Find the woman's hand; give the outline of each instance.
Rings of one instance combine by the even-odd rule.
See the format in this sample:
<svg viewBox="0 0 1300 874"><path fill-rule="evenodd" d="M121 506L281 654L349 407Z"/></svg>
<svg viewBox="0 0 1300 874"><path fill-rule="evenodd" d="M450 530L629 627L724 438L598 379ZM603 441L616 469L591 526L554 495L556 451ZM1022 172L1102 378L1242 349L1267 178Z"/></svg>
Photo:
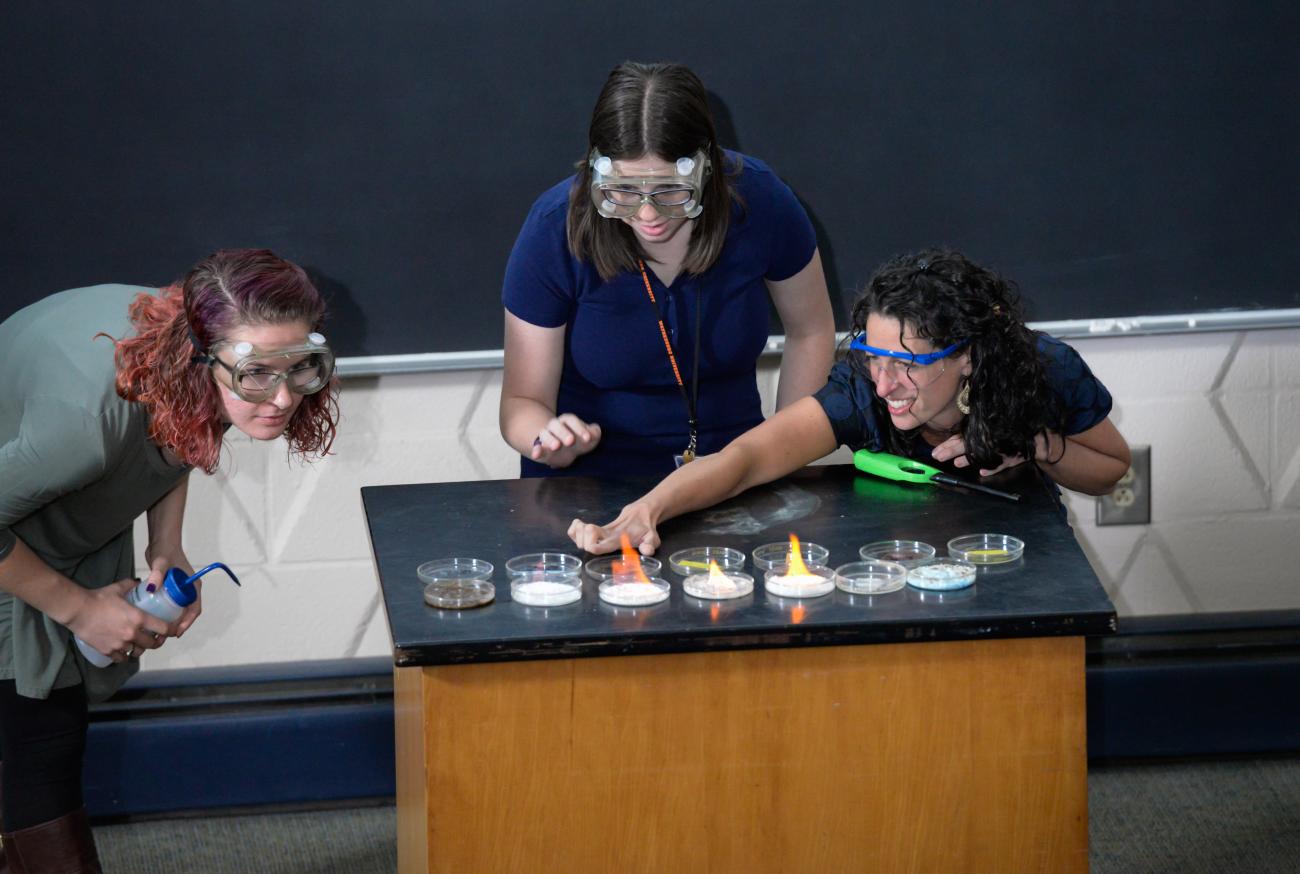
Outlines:
<svg viewBox="0 0 1300 874"><path fill-rule="evenodd" d="M111 657L114 662L121 662L138 655L146 649L154 649L162 645L168 633L168 627L165 622L138 609L125 601L125 595L139 583L134 579L123 579L101 588L87 591L81 605L67 625L74 634L91 647Z"/></svg>
<svg viewBox="0 0 1300 874"><path fill-rule="evenodd" d="M932 449L932 456L936 461L943 462L951 460L954 466L958 468L964 468L969 467L971 463L966 454L966 449L963 437L959 434L950 437ZM1001 464L994 468L979 470L979 476L984 477L991 476L1001 471L1024 463L1025 458L1018 456L1003 456Z"/></svg>
<svg viewBox="0 0 1300 874"><path fill-rule="evenodd" d="M541 430L535 439L529 454L531 459L554 468L568 467L576 458L593 450L600 442L602 431L598 424L585 422L575 415L566 413L550 419Z"/></svg>
<svg viewBox="0 0 1300 874"><path fill-rule="evenodd" d="M188 576L193 574L193 567L183 553L178 550L173 550L170 555L150 549L145 553L151 568L145 581L161 588L168 570L173 567L178 567ZM185 608L181 615L168 629L168 636L179 638L191 626L201 613L201 596L202 580L197 580L194 584L197 596L194 602Z"/></svg>
<svg viewBox="0 0 1300 874"><path fill-rule="evenodd" d="M626 506L617 518L603 527L574 518L568 530L568 534L578 548L594 554L609 553L619 548L621 536L626 534L632 545L644 555L652 555L661 543L656 528L656 520L650 507L645 501L636 501Z"/></svg>

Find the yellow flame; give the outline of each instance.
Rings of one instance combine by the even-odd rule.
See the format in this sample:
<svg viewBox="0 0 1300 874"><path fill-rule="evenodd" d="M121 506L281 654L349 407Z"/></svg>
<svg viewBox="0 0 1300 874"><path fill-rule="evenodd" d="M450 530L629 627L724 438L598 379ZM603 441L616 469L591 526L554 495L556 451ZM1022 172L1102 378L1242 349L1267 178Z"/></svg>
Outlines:
<svg viewBox="0 0 1300 874"><path fill-rule="evenodd" d="M715 559L710 559L709 566L709 581L711 585L715 586L727 584L731 582L730 578L723 572Z"/></svg>
<svg viewBox="0 0 1300 874"><path fill-rule="evenodd" d="M804 562L802 557L799 540L795 534L791 532L790 539L791 544L788 556L787 571L786 576L809 576L810 572Z"/></svg>
<svg viewBox="0 0 1300 874"><path fill-rule="evenodd" d="M617 579L633 578L638 582L649 584L649 580L643 571L639 554L631 545L629 537L625 533L620 536L621 550L621 558L613 562L612 567L613 576Z"/></svg>

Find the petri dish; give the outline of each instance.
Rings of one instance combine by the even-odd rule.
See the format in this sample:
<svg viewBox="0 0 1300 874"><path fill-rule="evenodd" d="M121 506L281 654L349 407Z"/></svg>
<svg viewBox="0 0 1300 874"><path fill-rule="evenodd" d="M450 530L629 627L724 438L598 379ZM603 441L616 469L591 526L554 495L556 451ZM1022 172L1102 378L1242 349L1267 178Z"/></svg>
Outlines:
<svg viewBox="0 0 1300 874"><path fill-rule="evenodd" d="M969 562L951 558L934 558L916 563L908 569L907 584L916 588L931 591L950 591L966 588L974 583L976 575L976 566Z"/></svg>
<svg viewBox="0 0 1300 874"><path fill-rule="evenodd" d="M611 579L601 583L598 591L601 600L617 606L634 607L646 606L660 603L669 597L670 587L666 581L660 578L650 578L648 582L629 582L618 579Z"/></svg>
<svg viewBox="0 0 1300 874"><path fill-rule="evenodd" d="M451 579L489 579L494 571L493 564L482 559L463 557L453 557L426 561L417 567L417 575L425 584Z"/></svg>
<svg viewBox="0 0 1300 874"><path fill-rule="evenodd" d="M513 578L511 582L511 597L513 601L527 606L544 607L561 606L571 604L582 599L582 582L579 575L565 572L547 572L543 571L520 575Z"/></svg>
<svg viewBox="0 0 1300 874"><path fill-rule="evenodd" d="M566 572L575 576L580 573L583 566L582 560L570 554L558 552L540 552L521 555L509 559L505 565L506 572L511 578L538 572Z"/></svg>
<svg viewBox="0 0 1300 874"><path fill-rule="evenodd" d="M864 560L882 560L901 563L908 567L915 562L933 558L936 554L936 548L928 543L912 540L886 540L866 544L859 549L860 558Z"/></svg>
<svg viewBox="0 0 1300 874"><path fill-rule="evenodd" d="M798 599L820 597L830 593L836 588L835 572L826 566L814 564L807 564L808 575L796 577L787 576L787 567L783 563L772 567L765 572L764 585L767 592L785 598Z"/></svg>
<svg viewBox="0 0 1300 874"><path fill-rule="evenodd" d="M699 598L683 593L682 604L691 610L706 613L710 622L717 622L751 606L753 602L752 594L733 599Z"/></svg>
<svg viewBox="0 0 1300 874"><path fill-rule="evenodd" d="M788 541L765 544L754 549L752 553L752 558L756 569L766 571L778 565L787 564L791 546ZM816 543L800 541L800 554L805 564L825 565L829 557L829 549Z"/></svg>
<svg viewBox="0 0 1300 874"><path fill-rule="evenodd" d="M956 537L948 542L948 552L951 557L979 565L994 565L1015 561L1023 556L1025 545L1023 541L1010 535L991 533L980 533Z"/></svg>
<svg viewBox="0 0 1300 874"><path fill-rule="evenodd" d="M703 600L730 600L743 597L753 591L753 576L737 571L726 571L723 576L716 578L710 573L695 573L687 576L683 582L683 589L686 594Z"/></svg>
<svg viewBox="0 0 1300 874"><path fill-rule="evenodd" d="M907 579L908 569L898 562L873 559L845 564L836 568L835 586L846 592L857 594L883 594L900 590L905 586Z"/></svg>
<svg viewBox="0 0 1300 874"><path fill-rule="evenodd" d="M453 578L428 583L425 588L424 599L427 604L440 609L457 610L469 609L487 605L495 599L495 588L493 583L485 579Z"/></svg>
<svg viewBox="0 0 1300 874"><path fill-rule="evenodd" d="M703 546L685 549L672 553L669 557L669 566L677 575L686 576L709 571L710 561L716 561L722 571L738 571L743 569L745 560L744 552L731 548L718 546Z"/></svg>
<svg viewBox="0 0 1300 874"><path fill-rule="evenodd" d="M975 598L978 586L972 585L959 590L939 591L924 590L909 586L905 594L918 603L926 605L948 605L971 600Z"/></svg>
<svg viewBox="0 0 1300 874"><path fill-rule="evenodd" d="M623 560L621 555L611 555L589 560L585 566L586 573L598 582L614 578L614 564ZM648 577L655 577L659 575L662 568L662 564L659 559L649 556L639 556L640 563L642 572Z"/></svg>

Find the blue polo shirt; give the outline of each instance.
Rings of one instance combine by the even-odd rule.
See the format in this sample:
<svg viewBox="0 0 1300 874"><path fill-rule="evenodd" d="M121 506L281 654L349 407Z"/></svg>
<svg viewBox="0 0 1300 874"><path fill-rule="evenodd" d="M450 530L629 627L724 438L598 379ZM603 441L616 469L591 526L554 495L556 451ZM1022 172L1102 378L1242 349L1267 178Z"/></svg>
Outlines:
<svg viewBox="0 0 1300 874"><path fill-rule="evenodd" d="M522 476L666 474L674 469L673 457L686 447L689 435L688 414L672 370L657 323L658 317L639 272L622 272L606 283L591 262L579 262L568 251L565 226L572 176L544 193L531 208L508 261L503 288L504 308L522 320L543 327L565 327L564 359L556 410L602 426L601 444L560 471L521 457ZM701 276L682 273L667 288L647 270L683 379L689 392L695 353L696 304L699 299L701 330L698 399L698 452L711 454L762 420L755 365L768 337L769 296L764 281L787 280L809 264L817 245L810 219L790 189L759 159L728 153L728 158L741 158L742 170L731 179L741 199L733 203L729 228L719 260Z"/></svg>
<svg viewBox="0 0 1300 874"><path fill-rule="evenodd" d="M1112 397L1106 388L1094 375L1077 351L1064 342L1040 333L1037 338L1037 347L1045 367L1048 387L1064 415L1063 434L1068 435L1082 433L1107 418L1112 408ZM884 430L890 426L884 413L878 409L874 384L846 361L840 361L832 369L827 384L814 394L828 418L838 444L847 446L854 451L865 448L875 452L884 449ZM906 454L915 459L934 465L930 445L920 437L919 428Z"/></svg>

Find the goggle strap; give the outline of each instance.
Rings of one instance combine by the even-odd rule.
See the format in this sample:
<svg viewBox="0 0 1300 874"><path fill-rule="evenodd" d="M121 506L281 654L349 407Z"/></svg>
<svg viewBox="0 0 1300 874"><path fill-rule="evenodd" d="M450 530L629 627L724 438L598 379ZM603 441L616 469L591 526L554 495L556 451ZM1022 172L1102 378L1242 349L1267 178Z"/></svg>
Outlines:
<svg viewBox="0 0 1300 874"><path fill-rule="evenodd" d="M903 360L911 364L926 365L945 358L970 343L969 339L960 340L944 349L928 353L916 354L883 349L867 345L858 338L853 338L850 343L850 348L880 356Z"/></svg>
<svg viewBox="0 0 1300 874"><path fill-rule="evenodd" d="M213 357L202 345L187 320L186 325L187 336L196 353L190 357L190 364L196 364L194 363L209 365L213 362Z"/></svg>

